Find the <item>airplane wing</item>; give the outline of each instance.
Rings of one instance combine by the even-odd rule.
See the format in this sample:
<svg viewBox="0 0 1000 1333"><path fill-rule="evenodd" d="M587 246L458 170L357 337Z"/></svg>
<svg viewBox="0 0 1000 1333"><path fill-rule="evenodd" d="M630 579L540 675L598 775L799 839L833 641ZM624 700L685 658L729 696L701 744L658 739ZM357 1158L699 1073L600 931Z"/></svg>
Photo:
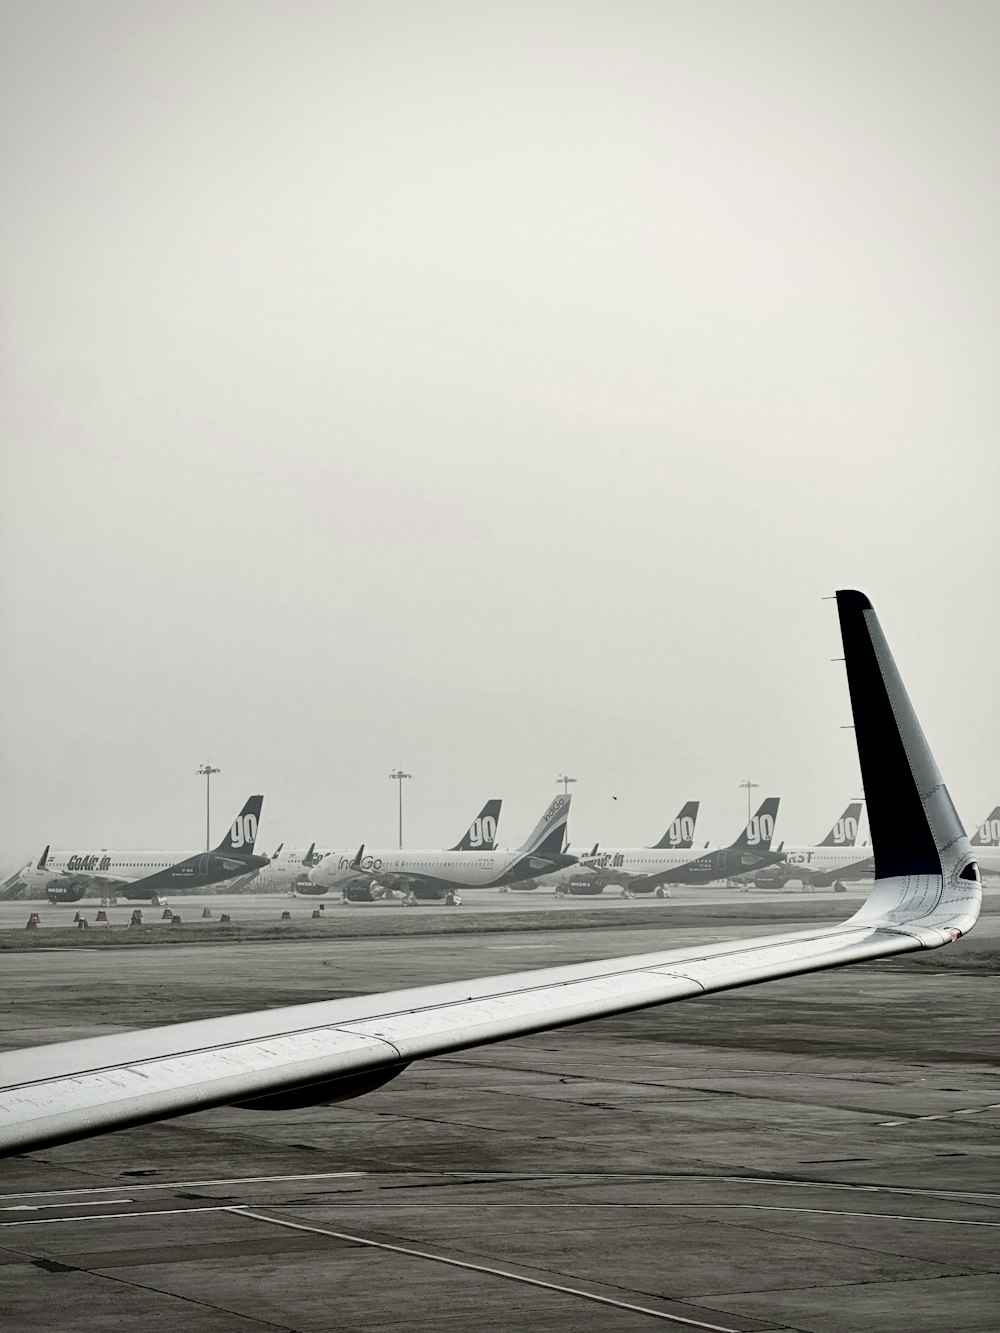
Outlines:
<svg viewBox="0 0 1000 1333"><path fill-rule="evenodd" d="M732 988L947 944L972 928L978 917L982 889L970 845L932 758L869 602L860 593L840 592L838 602L861 767L869 802L876 870L875 889L857 914L841 924L758 938L316 1003L33 1048L0 1055L0 1154L21 1152L228 1103L264 1110L336 1102L393 1079L409 1062L590 1019Z"/></svg>

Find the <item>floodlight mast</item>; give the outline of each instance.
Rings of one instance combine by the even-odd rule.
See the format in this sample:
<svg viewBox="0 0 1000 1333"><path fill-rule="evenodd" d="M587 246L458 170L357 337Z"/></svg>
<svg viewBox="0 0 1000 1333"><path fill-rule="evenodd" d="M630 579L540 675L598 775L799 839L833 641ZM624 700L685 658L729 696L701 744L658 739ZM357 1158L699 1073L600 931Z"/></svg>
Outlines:
<svg viewBox="0 0 1000 1333"><path fill-rule="evenodd" d="M741 789L746 789L747 793L747 824L749 825L752 815L752 791L758 788L759 784L751 781L747 779L738 784Z"/></svg>
<svg viewBox="0 0 1000 1333"><path fill-rule="evenodd" d="M403 771L400 767L389 775L391 779L397 781L398 785L398 845L401 850L403 846L403 818L402 785L403 780L411 779L413 775Z"/></svg>
<svg viewBox="0 0 1000 1333"><path fill-rule="evenodd" d="M197 769L197 774L205 776L206 782L206 852L210 850L210 786L211 776L221 772L220 768L212 766L207 762Z"/></svg>

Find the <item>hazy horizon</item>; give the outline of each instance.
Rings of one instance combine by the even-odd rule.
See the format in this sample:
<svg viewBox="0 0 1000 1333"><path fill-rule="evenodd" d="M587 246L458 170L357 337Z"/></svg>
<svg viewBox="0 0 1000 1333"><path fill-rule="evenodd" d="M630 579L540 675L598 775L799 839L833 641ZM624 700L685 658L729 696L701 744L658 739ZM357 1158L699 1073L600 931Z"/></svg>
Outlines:
<svg viewBox="0 0 1000 1333"><path fill-rule="evenodd" d="M686 799L700 799L699 840L729 840L745 817L744 778L783 798L776 838L817 841L860 788L833 591L858 586L870 596L966 827L1000 803L997 568L1000 169L997 6L640 0L485 4L218 0L214 4L43 0L0 8L0 159L8 202L0 217L0 380L3 667L0 869L53 847L200 847L204 837L203 761L213 762L213 841L252 791L265 793L258 847L395 843L397 764L406 769L406 843L450 846L489 796L504 797L500 842L519 843L568 771L575 778L572 842L652 843Z"/></svg>

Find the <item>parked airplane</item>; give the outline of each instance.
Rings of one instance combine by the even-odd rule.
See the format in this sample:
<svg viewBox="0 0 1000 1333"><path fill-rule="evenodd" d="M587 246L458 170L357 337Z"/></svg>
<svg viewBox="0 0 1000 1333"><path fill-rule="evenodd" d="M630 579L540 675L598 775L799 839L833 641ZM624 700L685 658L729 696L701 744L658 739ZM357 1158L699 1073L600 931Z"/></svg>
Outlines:
<svg viewBox="0 0 1000 1333"><path fill-rule="evenodd" d="M530 880L511 886L512 890L532 889L543 886L552 886L558 896L594 896L601 893L608 885L624 883L628 873L618 874L615 867L624 867L626 857L646 858L653 852L689 850L693 845L699 801L688 801L670 823L658 842L650 848L620 848L600 850L597 844L593 848L569 847L568 852L577 858L578 864L546 876L541 880Z"/></svg>
<svg viewBox="0 0 1000 1333"><path fill-rule="evenodd" d="M977 827L970 844L976 849L977 860L983 873L995 876L1000 874L1000 806L996 806L986 820Z"/></svg>
<svg viewBox="0 0 1000 1333"><path fill-rule="evenodd" d="M459 851L366 850L363 844L353 856L335 853L328 856L308 874L312 884L320 891L341 887L347 900L354 901L382 896L387 892L401 892L405 906L436 900L451 905L461 904L460 889L481 889L507 885L569 865L576 859L562 852L571 797L560 794L553 799L532 834L519 849L485 854Z"/></svg>
<svg viewBox="0 0 1000 1333"><path fill-rule="evenodd" d="M639 955L298 1005L14 1050L0 1054L0 1154L24 1153L96 1134L224 1105L264 1111L333 1103L362 1094L399 1076L410 1062L591 1019L757 983L950 944L975 926L983 893L974 855L910 703L871 603L861 592L837 593L847 675L876 865L875 889L857 913L840 924ZM934 1020L933 990L923 1002L928 1024ZM865 983L877 992L880 977L872 973Z"/></svg>
<svg viewBox="0 0 1000 1333"><path fill-rule="evenodd" d="M845 882L871 878L874 873L874 863L869 846L856 847L862 801L855 801L850 804L818 846L784 846L785 861L761 870L754 876L754 883L761 887L777 887L798 880L805 886L824 888L835 887L839 892L844 890Z"/></svg>
<svg viewBox="0 0 1000 1333"><path fill-rule="evenodd" d="M668 896L671 885L702 885L748 873L783 860L783 850L770 851L780 797L770 797L765 799L734 841L726 847L704 849L694 857L689 850L622 849L615 852L598 850L594 855L582 858L581 865L595 868L602 877L595 888L582 887L572 881L556 893L585 894L600 893L605 884L621 885L622 896L627 898L652 893L659 897Z"/></svg>
<svg viewBox="0 0 1000 1333"><path fill-rule="evenodd" d="M327 891L310 884L308 872L328 856L351 856L351 849L317 849L315 842L306 849L289 849L280 857L277 852L270 858L270 863L253 876L256 892L292 892L301 896L315 896ZM495 848L495 837L502 801L498 799L489 800L452 851L474 850L487 851Z"/></svg>
<svg viewBox="0 0 1000 1333"><path fill-rule="evenodd" d="M218 846L210 852L137 851L117 850L51 852L48 846L28 873L29 884L42 885L51 903L78 903L85 895L100 896L120 895L131 900L159 902L163 893L186 892L220 882L229 881L267 864L268 857L253 854L263 797L259 794L250 797Z"/></svg>
<svg viewBox="0 0 1000 1333"><path fill-rule="evenodd" d="M458 842L450 851L454 853L494 851L502 798L493 798L487 802ZM308 897L321 896L328 892L329 884L312 882L309 872L321 864L326 857L335 858L338 864L350 865L358 854L348 849L316 851L313 843L296 870L290 886L295 895ZM373 901L392 895L392 891L374 882L371 874L360 867L353 877L343 879L340 884L344 901ZM270 867L260 875L262 881L267 879L270 872Z"/></svg>

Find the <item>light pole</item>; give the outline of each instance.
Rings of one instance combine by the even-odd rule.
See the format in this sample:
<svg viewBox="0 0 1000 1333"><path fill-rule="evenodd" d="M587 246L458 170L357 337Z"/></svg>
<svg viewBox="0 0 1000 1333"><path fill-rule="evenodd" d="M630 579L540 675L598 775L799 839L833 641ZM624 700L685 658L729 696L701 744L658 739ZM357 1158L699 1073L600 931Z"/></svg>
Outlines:
<svg viewBox="0 0 1000 1333"><path fill-rule="evenodd" d="M221 772L220 768L211 766L207 761L197 770L197 774L205 776L206 780L206 851L210 851L210 784L211 776Z"/></svg>
<svg viewBox="0 0 1000 1333"><path fill-rule="evenodd" d="M745 780L738 785L742 789L746 789L747 793L747 824L749 825L752 814L751 801L752 790L757 789L759 785L749 780Z"/></svg>
<svg viewBox="0 0 1000 1333"><path fill-rule="evenodd" d="M568 786L572 783L574 783L578 780L574 777L563 774L557 778L557 783L562 783L564 787L564 794L568 794Z"/></svg>
<svg viewBox="0 0 1000 1333"><path fill-rule="evenodd" d="M398 844L400 849L402 849L403 843L403 816L402 793L402 780L411 779L413 775L405 772L400 768L389 775L391 779L397 781L398 785Z"/></svg>

